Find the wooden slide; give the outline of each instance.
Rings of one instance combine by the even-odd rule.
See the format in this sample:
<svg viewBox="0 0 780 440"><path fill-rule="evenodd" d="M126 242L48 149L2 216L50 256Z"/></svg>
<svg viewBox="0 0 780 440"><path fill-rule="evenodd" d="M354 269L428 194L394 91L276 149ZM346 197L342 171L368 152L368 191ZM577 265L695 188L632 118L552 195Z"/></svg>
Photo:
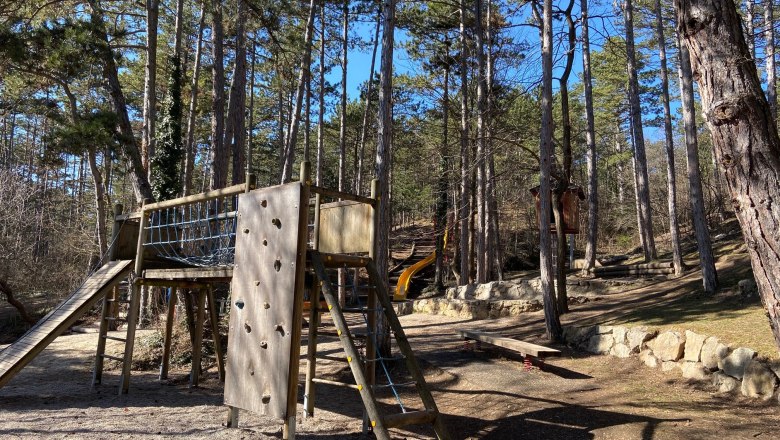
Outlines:
<svg viewBox="0 0 780 440"><path fill-rule="evenodd" d="M406 301L408 289L412 278L420 271L425 268L434 263L436 259L436 252L434 251L425 258L404 270L399 277L399 278L392 301ZM446 249L448 231L445 231L444 238L443 248Z"/></svg>
<svg viewBox="0 0 780 440"><path fill-rule="evenodd" d="M71 326L112 288L129 273L133 260L118 260L107 263L93 274L65 300L43 318L17 341L0 352L0 388L4 386L7 382L51 343L54 339L65 331Z"/></svg>

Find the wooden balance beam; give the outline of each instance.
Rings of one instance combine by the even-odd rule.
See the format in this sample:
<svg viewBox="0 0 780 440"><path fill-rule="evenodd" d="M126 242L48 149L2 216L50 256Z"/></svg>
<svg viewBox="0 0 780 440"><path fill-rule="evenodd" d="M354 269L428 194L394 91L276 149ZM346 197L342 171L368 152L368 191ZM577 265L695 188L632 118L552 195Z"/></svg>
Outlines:
<svg viewBox="0 0 780 440"><path fill-rule="evenodd" d="M525 358L525 365L526 369L530 369L531 363L531 358L537 358L542 366L545 358L551 356L560 356L561 352L559 350L535 344L506 337L497 333L463 330L458 330L457 333L465 340L474 340L480 343L484 343L499 347L519 353Z"/></svg>

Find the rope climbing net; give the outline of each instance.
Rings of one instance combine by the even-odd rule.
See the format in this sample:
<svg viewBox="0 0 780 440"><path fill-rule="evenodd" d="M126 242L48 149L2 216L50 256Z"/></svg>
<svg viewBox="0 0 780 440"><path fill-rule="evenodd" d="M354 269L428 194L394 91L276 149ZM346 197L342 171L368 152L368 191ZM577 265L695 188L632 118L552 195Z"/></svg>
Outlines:
<svg viewBox="0 0 780 440"><path fill-rule="evenodd" d="M238 203L238 195L231 195L204 201L199 201L178 206L152 210L150 214L144 246L151 249L160 257L194 266L232 266L234 261Z"/></svg>

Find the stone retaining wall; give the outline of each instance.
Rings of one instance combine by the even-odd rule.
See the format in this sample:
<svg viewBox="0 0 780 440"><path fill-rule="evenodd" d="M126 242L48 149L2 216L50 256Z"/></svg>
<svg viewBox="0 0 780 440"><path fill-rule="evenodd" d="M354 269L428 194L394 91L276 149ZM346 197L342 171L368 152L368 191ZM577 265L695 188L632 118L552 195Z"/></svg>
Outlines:
<svg viewBox="0 0 780 440"><path fill-rule="evenodd" d="M664 371L680 370L683 377L694 381L709 382L721 393L739 392L744 396L766 400L774 398L780 403L780 392L776 392L780 376L780 362L760 359L755 351L749 348L741 347L733 349L715 337L697 334L691 331L679 332L650 330L645 327L633 327L600 325L584 327L569 326L564 328L564 339L572 347L596 354L607 354L622 358L637 356L647 367L660 368Z"/></svg>

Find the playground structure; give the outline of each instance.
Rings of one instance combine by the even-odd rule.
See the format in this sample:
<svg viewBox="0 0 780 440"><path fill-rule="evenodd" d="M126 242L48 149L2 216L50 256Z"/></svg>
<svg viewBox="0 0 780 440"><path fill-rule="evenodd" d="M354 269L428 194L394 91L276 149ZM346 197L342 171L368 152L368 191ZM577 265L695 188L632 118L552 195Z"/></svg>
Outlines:
<svg viewBox="0 0 780 440"><path fill-rule="evenodd" d="M145 203L140 211L124 215L116 211L109 262L95 273L64 302L13 345L0 352L0 387L101 298L103 303L93 385L101 384L105 358L122 362L119 393L128 393L142 286L180 287L196 292L195 298L185 295L185 300L194 303L188 321L194 322L191 384L198 385L204 329L207 314L212 330L220 378L225 380L225 403L228 407L228 425L236 428L240 409L284 419L284 439L294 439L304 312L309 310L304 401L304 416L314 416L316 383L345 386L358 390L364 406L364 430L372 429L378 439L389 439L388 429L414 424L431 424L438 438L450 438L391 303L389 289L374 263L378 197L364 197L313 186L309 179L309 163L301 165L301 181L256 190L251 175L244 184L163 202ZM317 341L321 313L329 313L355 383L338 383L316 377ZM332 282L334 269L356 269L369 284L351 286L367 293L366 303L347 308L340 304ZM213 289L214 282L231 282L230 317L226 363L222 359ZM399 353L392 359L378 350L377 318L381 316L388 323ZM170 294L160 377L167 377L170 352L175 294ZM389 388L401 406L402 413L381 414L375 394L379 388ZM121 319L115 311L120 303L127 304L125 339L107 334L111 324ZM387 363L403 359L412 381L396 384ZM398 388L413 385L420 402L416 411L403 406ZM357 344L362 335L350 328L355 319L347 320L344 313L358 314L366 325L362 352ZM120 358L105 354L106 339L125 343L124 355ZM129 273L130 283L128 298L122 298L116 286ZM377 370L385 379L377 381ZM336 201L323 204L323 198Z"/></svg>

